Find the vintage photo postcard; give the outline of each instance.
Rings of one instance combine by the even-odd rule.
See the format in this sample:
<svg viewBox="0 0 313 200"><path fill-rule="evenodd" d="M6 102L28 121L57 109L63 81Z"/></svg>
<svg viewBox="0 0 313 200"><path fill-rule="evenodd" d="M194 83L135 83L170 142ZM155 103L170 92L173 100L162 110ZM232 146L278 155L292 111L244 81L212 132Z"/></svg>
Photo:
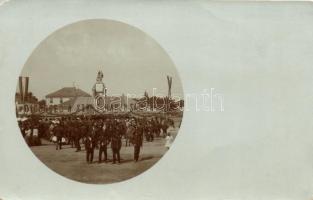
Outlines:
<svg viewBox="0 0 313 200"><path fill-rule="evenodd" d="M67 1L5 0L0 3L0 200L51 199L117 199L156 200L161 199L198 200L313 200L313 110L313 39L313 8L311 2L221 2L201 0L197 1L99 1L71 0Z"/></svg>

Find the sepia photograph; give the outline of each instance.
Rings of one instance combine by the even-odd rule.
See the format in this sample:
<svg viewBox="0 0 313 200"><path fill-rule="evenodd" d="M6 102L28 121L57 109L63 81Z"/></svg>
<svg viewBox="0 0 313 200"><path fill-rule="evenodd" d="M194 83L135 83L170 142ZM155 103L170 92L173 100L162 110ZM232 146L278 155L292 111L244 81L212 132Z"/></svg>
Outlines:
<svg viewBox="0 0 313 200"><path fill-rule="evenodd" d="M27 60L17 81L15 100L17 121L23 138L35 156L49 168L62 176L79 182L99 184L112 183L129 179L143 172L153 166L171 147L177 135L182 122L184 103L182 85L177 71L173 63L165 51L149 36L140 30L124 23L108 20L85 20L68 25L52 33L36 47Z"/></svg>
<svg viewBox="0 0 313 200"><path fill-rule="evenodd" d="M30 0L25 1L9 0L0 0L0 200L99 200L309 200L313 200L313 90L312 86L313 62L313 8L311 2L227 1L192 0L152 1L135 0L129 1L78 0L56 1Z"/></svg>

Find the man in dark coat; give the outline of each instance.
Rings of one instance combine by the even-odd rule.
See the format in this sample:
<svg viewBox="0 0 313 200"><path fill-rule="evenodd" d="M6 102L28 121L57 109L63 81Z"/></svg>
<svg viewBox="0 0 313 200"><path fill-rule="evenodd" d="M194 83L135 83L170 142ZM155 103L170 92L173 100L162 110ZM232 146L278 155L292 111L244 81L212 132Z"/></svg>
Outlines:
<svg viewBox="0 0 313 200"><path fill-rule="evenodd" d="M82 137L83 138L86 134L87 132L87 128L83 122L81 122L77 124L78 128L76 129L75 140L76 152L81 151L80 141Z"/></svg>
<svg viewBox="0 0 313 200"><path fill-rule="evenodd" d="M111 126L111 147L113 155L113 163L114 165L116 161L116 157L118 162L119 164L120 162L120 151L122 143L121 140L121 136L119 134L119 130L117 128L116 124L113 124L113 126Z"/></svg>
<svg viewBox="0 0 313 200"><path fill-rule="evenodd" d="M92 163L93 161L94 152L94 148L95 148L93 139L91 134L88 134L85 140L85 145L86 155L86 159L87 163Z"/></svg>
<svg viewBox="0 0 313 200"><path fill-rule="evenodd" d="M143 142L143 137L144 129L142 125L143 124L139 124L136 128L136 132L135 130L133 138L134 150L134 161L137 162L139 158L140 150L141 147Z"/></svg>
<svg viewBox="0 0 313 200"><path fill-rule="evenodd" d="M110 141L109 138L109 134L108 130L102 130L102 131L98 138L99 142L99 158L98 162L101 163L102 161L102 154L104 154L104 161L107 162L107 145L108 145Z"/></svg>
<svg viewBox="0 0 313 200"><path fill-rule="evenodd" d="M95 136L94 134L95 148L99 149L97 148L99 148L98 144L99 138L103 131L102 127L99 121L96 123L95 124Z"/></svg>
<svg viewBox="0 0 313 200"><path fill-rule="evenodd" d="M68 127L69 125L68 130L68 144L71 145L72 148L74 148L75 138L74 140L75 136L75 132L76 132L74 125L74 122L72 121L70 121Z"/></svg>
<svg viewBox="0 0 313 200"><path fill-rule="evenodd" d="M56 145L56 150L61 149L62 149L62 145L63 129L63 125L61 124L57 124L57 125L54 129L54 133L57 138Z"/></svg>

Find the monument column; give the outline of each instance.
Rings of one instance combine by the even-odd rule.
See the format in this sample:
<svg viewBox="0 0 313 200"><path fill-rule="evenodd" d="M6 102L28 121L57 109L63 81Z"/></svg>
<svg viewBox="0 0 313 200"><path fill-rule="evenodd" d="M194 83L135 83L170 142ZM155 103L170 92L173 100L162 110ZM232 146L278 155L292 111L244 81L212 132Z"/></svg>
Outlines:
<svg viewBox="0 0 313 200"><path fill-rule="evenodd" d="M106 89L105 85L102 80L103 79L103 75L102 71L98 71L97 80L96 78L96 83L94 85L92 89L92 93L95 100L95 109L99 110L100 111L105 111L106 109L106 103L107 87Z"/></svg>

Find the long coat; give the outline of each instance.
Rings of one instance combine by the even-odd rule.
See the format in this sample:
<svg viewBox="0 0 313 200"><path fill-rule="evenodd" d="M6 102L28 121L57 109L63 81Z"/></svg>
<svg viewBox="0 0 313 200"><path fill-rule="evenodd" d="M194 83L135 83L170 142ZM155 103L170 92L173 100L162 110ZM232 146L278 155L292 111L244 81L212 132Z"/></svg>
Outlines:
<svg viewBox="0 0 313 200"><path fill-rule="evenodd" d="M121 137L118 132L118 130L117 130L114 128L113 127L111 134L111 148L114 149L120 149L122 145Z"/></svg>
<svg viewBox="0 0 313 200"><path fill-rule="evenodd" d="M104 132L103 132L99 135L98 140L99 138L99 143L100 147L106 147L110 142L109 136Z"/></svg>
<svg viewBox="0 0 313 200"><path fill-rule="evenodd" d="M63 127L61 125L57 125L54 129L54 133L56 137L63 137Z"/></svg>
<svg viewBox="0 0 313 200"><path fill-rule="evenodd" d="M91 150L95 147L92 137L88 136L85 141L85 149L87 150Z"/></svg>
<svg viewBox="0 0 313 200"><path fill-rule="evenodd" d="M135 132L134 133L133 144L136 146L142 146L143 142L143 136L144 128L140 126L138 127L137 127Z"/></svg>

